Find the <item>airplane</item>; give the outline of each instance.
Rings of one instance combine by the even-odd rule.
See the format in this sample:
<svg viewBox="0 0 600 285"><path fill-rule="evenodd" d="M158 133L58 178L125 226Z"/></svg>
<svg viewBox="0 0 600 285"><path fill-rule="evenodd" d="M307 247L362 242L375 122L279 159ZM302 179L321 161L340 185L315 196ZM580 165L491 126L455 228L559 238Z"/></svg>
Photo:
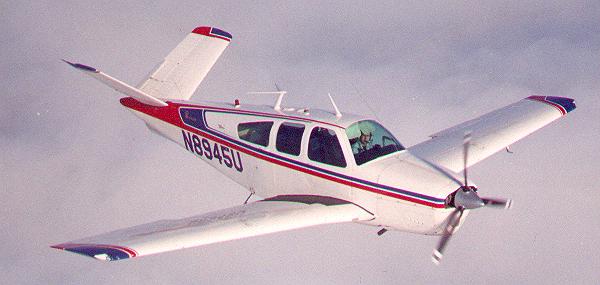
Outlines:
<svg viewBox="0 0 600 285"><path fill-rule="evenodd" d="M287 107L282 102L286 91L267 92L278 96L273 106L245 104L238 99L232 102L189 101L192 95L232 40L231 34L218 28L202 26L196 28L167 56L159 67L138 87L134 87L87 65L65 61L70 65L125 95L119 102L141 119L151 131L172 141L248 190L250 195L244 204L187 218L157 221L56 245L51 247L107 261L121 260L203 245L319 225L351 222L380 228L377 234L381 235L390 230L441 236L432 254L433 263L439 263L450 238L461 227L470 211L485 207L510 208L511 200L479 197L479 187L468 179L468 168L497 152L506 149L515 142L575 109L574 99L549 96L531 96L473 119L433 134L430 139L406 148L379 122L371 117L341 112L330 95L332 110ZM247 202L255 194L260 200Z"/></svg>

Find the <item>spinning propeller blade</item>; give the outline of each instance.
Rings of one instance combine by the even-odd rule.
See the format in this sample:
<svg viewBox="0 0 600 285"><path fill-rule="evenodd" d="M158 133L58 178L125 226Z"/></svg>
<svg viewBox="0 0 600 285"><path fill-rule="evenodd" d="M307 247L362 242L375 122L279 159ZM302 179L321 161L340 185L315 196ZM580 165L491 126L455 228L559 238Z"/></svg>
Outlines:
<svg viewBox="0 0 600 285"><path fill-rule="evenodd" d="M464 209L462 208L456 208L449 217L447 225L441 238L436 248L433 252L432 256L432 260L436 265L439 264L443 256L443 252L456 227L459 223L463 213Z"/></svg>
<svg viewBox="0 0 600 285"><path fill-rule="evenodd" d="M465 134L463 142L463 166L464 182L463 186L466 187L468 186L467 172L468 158L468 152L470 144L471 139L471 135L469 132Z"/></svg>
<svg viewBox="0 0 600 285"><path fill-rule="evenodd" d="M485 206L500 207L498 208L510 209L512 206L512 200L510 199L506 199L486 198L482 198L482 200L485 204Z"/></svg>
<svg viewBox="0 0 600 285"><path fill-rule="evenodd" d="M463 159L464 171L463 169L464 180L462 184L459 182L444 170L438 167L434 167L436 169L459 184L460 188L454 193L453 202L455 209L450 215L443 233L437 246L434 250L432 256L432 260L436 265L439 264L443 256L443 252L455 230L460 223L461 217L462 217L465 209L474 209L487 206L499 207L507 209L511 207L512 201L508 199L480 198L477 192L477 188L468 185L468 172L467 174L469 148L471 141L471 134L466 132L463 143Z"/></svg>

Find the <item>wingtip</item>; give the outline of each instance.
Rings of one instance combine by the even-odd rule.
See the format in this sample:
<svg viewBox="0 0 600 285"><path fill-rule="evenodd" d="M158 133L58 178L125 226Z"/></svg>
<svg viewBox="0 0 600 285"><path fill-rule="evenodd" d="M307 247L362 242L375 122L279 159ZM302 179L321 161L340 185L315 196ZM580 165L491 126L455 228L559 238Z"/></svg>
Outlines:
<svg viewBox="0 0 600 285"><path fill-rule="evenodd" d="M60 250L64 250L64 246L62 244L59 244L55 245L51 245L48 247Z"/></svg>
<svg viewBox="0 0 600 285"><path fill-rule="evenodd" d="M438 250L434 250L431 257L432 261L435 265L439 265L443 256Z"/></svg>
<svg viewBox="0 0 600 285"><path fill-rule="evenodd" d="M229 33L225 31L218 28L205 26L201 26L196 28L192 31L192 33L221 39L227 41L231 41L233 36Z"/></svg>
<svg viewBox="0 0 600 285"><path fill-rule="evenodd" d="M64 62L77 69L90 72L94 72L95 73L99 72L98 70L92 67L78 63L74 63L64 59L60 59Z"/></svg>
<svg viewBox="0 0 600 285"><path fill-rule="evenodd" d="M111 245L97 244L76 244L67 243L63 244L52 245L49 247L57 249L63 250L82 255L94 258L98 260L105 261L112 261L125 259L132 258L138 256L138 253L134 250L130 248L122 246Z"/></svg>
<svg viewBox="0 0 600 285"><path fill-rule="evenodd" d="M513 206L513 201L512 199L508 199L506 204L505 209L511 209Z"/></svg>
<svg viewBox="0 0 600 285"><path fill-rule="evenodd" d="M575 99L565 97L549 96L545 96L533 95L535 96L530 96L525 99L533 100L545 103L551 105L555 107L560 111L563 116L570 112L576 109Z"/></svg>

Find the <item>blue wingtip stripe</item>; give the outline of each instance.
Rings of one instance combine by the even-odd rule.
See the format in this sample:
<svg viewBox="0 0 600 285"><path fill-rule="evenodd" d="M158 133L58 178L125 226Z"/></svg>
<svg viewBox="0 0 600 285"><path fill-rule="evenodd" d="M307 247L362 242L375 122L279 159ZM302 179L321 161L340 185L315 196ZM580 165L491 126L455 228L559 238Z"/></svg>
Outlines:
<svg viewBox="0 0 600 285"><path fill-rule="evenodd" d="M229 33L225 31L213 27L211 30L211 34L213 34L228 38L228 39L232 39L232 35Z"/></svg>
<svg viewBox="0 0 600 285"><path fill-rule="evenodd" d="M114 245L102 244L85 244L69 243L60 244L51 246L53 248L59 249L95 258L101 260L109 261L125 259L132 258L138 256L137 251L127 247Z"/></svg>
<svg viewBox="0 0 600 285"><path fill-rule="evenodd" d="M560 111L562 115L565 115L576 108L576 106L574 102L576 100L569 98L564 97L546 96L531 96L526 99L542 102L545 103L554 107Z"/></svg>
<svg viewBox="0 0 600 285"><path fill-rule="evenodd" d="M102 254L106 255L106 260L111 261L116 260L127 259L131 257L126 251L120 249L107 247L91 246L78 246L74 247L66 248L64 250L92 257L97 258L97 255L102 255Z"/></svg>
<svg viewBox="0 0 600 285"><path fill-rule="evenodd" d="M98 73L98 70L92 67L85 65L77 63L73 63L63 59L64 62L75 68L87 71L94 72Z"/></svg>
<svg viewBox="0 0 600 285"><path fill-rule="evenodd" d="M547 96L546 99L547 100L554 103L558 104L563 107L566 111L567 113L575 109L576 107L575 102L574 104L574 99L562 97L557 97Z"/></svg>

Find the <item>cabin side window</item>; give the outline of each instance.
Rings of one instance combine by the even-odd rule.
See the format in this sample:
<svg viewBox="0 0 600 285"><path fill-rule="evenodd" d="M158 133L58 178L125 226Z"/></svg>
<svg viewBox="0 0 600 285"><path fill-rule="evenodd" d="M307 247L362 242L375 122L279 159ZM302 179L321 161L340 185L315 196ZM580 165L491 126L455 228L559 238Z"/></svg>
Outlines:
<svg viewBox="0 0 600 285"><path fill-rule="evenodd" d="M271 129L273 125L273 122L249 122L247 123L240 123L238 126L238 135L240 139L256 144L263 146L268 146L269 142L269 138Z"/></svg>
<svg viewBox="0 0 600 285"><path fill-rule="evenodd" d="M291 123L284 123L280 125L277 133L276 144L276 149L281 152L296 156L300 155L302 138L304 132L305 126L301 124Z"/></svg>
<svg viewBox="0 0 600 285"><path fill-rule="evenodd" d="M202 121L202 112L204 112L200 109L186 108L180 108L180 115L182 120L186 125L191 126L197 129L205 129L205 127Z"/></svg>
<svg viewBox="0 0 600 285"><path fill-rule="evenodd" d="M316 127L312 131L309 139L308 150L308 156L311 160L339 167L346 167L346 163L340 143L334 131L326 128Z"/></svg>

